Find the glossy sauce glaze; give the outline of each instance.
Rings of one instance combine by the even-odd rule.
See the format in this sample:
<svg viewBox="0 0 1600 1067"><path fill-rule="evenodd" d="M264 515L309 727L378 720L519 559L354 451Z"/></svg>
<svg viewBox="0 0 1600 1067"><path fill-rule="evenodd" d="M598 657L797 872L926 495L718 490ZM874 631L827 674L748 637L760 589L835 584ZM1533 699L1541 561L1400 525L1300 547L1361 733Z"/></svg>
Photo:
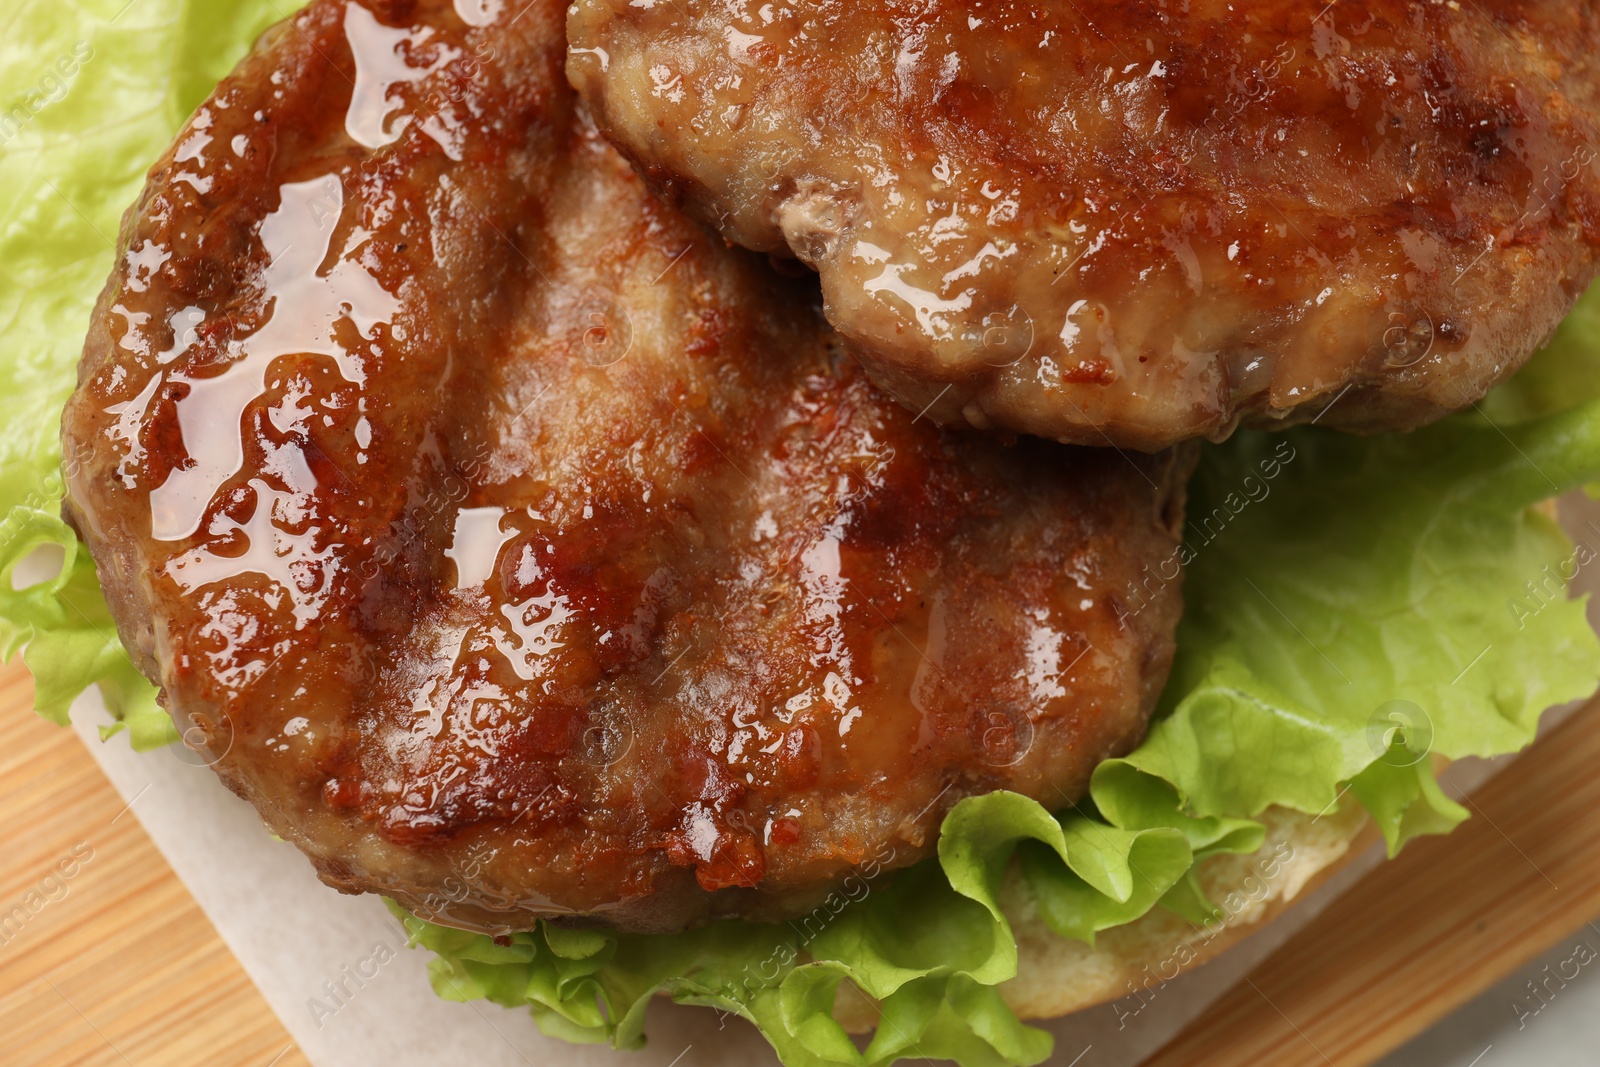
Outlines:
<svg viewBox="0 0 1600 1067"><path fill-rule="evenodd" d="M1060 807L1081 795L1093 766L1137 742L1171 659L1178 585L1143 600L1143 569L1173 559L1189 455L1137 456L947 433L883 398L836 345L805 282L784 278L659 204L578 112L564 78L561 8L539 1L516 17L492 3L317 3L268 36L185 127L124 224L121 259L99 305L64 426L71 518L90 546L124 640L193 746L339 889L384 892L436 920L500 933L547 915L593 916L628 928L670 930L717 915L777 916L802 911L852 870L902 866L930 853L941 816L962 796L1006 786Z"/></svg>
<svg viewBox="0 0 1600 1067"><path fill-rule="evenodd" d="M834 0L576 0L570 18L569 74L609 133L662 191L748 248L793 254L820 270L829 315L877 380L910 407L942 422L999 427L1084 444L1152 449L1197 436L1226 436L1240 420L1265 427L1310 420L1361 431L1410 428L1471 403L1517 368L1554 327L1594 275L1600 235L1600 160L1594 113L1600 10L1594 2L1424 3L1370 0L1332 4L1074 0L895 0L870 6Z"/></svg>

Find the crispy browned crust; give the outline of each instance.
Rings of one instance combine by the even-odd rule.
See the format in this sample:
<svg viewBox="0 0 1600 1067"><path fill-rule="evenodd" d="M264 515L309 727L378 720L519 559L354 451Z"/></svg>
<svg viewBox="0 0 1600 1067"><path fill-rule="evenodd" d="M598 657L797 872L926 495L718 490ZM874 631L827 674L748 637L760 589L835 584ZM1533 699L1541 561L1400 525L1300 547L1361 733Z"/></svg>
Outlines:
<svg viewBox="0 0 1600 1067"><path fill-rule="evenodd" d="M571 9L569 73L609 133L662 191L749 248L795 255L819 269L831 317L878 382L913 409L945 422L1034 433L1076 443L1153 449L1190 437L1307 421L1364 431L1409 429L1472 402L1515 370L1554 328L1595 274L1600 235L1600 146L1593 114L1600 7L1592 0L1443 3L1361 0L1308 9L1298 1L1131 3L1126 0L886 0L806 0L763 6L704 1L578 0Z"/></svg>
<svg viewBox="0 0 1600 1067"><path fill-rule="evenodd" d="M885 399L836 347L806 283L788 281L652 200L627 164L586 125L562 76L562 10L543 1L484 26L465 26L448 0L354 4L320 0L268 37L182 130L124 225L121 259L97 310L63 432L72 463L68 510L91 548L125 642L219 774L342 890L386 892L423 916L482 930L524 929L538 916L595 917L629 929L671 930L713 915L769 916L801 911L852 870L903 866L929 853L941 817L961 796L1009 787L1056 806L1080 794L1094 765L1137 744L1171 661L1180 583L1151 588L1143 569L1173 561L1192 451L1138 457L946 432Z"/></svg>

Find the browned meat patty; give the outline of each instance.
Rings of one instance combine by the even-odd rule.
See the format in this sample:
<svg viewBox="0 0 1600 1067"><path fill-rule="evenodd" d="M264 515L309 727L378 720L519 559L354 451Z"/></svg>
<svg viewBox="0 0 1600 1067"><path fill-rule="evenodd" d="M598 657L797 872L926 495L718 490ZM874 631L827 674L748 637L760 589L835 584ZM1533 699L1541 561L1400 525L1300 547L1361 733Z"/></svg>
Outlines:
<svg viewBox="0 0 1600 1067"><path fill-rule="evenodd" d="M827 887L862 866L899 866L929 854L940 818L961 795L1011 787L1057 807L1080 795L1095 763L1136 743L1170 662L1179 589L1147 578L1174 558L1187 455L1137 456L947 433L883 398L835 345L806 280L785 279L659 204L578 112L563 76L562 9L552 0L469 27L447 1L364 5L321 0L267 38L185 127L124 224L121 259L99 306L65 424L71 516L92 549L126 644L217 773L340 889L389 893L423 915L474 929L517 930L542 915L591 914L628 928L667 930L714 915L772 916L809 908Z"/></svg>
<svg viewBox="0 0 1600 1067"><path fill-rule="evenodd" d="M1077 443L1153 449L1193 437L1309 420L1360 431L1410 428L1469 404L1517 368L1554 327L1595 274L1600 208L1593 56L1600 48L1600 4L1562 0L1451 4L1371 0L1334 3L1084 0L887 0L881 3L576 0L570 18L569 76L595 109L597 120L659 188L748 248L794 254L820 271L829 316L877 380L909 407L941 422L1001 427Z"/></svg>

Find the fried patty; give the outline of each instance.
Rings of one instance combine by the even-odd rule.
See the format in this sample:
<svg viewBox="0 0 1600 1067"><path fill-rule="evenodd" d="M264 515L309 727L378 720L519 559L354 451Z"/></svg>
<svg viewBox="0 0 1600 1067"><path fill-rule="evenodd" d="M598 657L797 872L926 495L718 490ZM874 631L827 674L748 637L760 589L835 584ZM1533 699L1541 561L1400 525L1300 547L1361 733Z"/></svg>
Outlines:
<svg viewBox="0 0 1600 1067"><path fill-rule="evenodd" d="M1007 787L1059 808L1081 796L1095 764L1136 744L1168 671L1180 601L1175 556L1189 452L1137 457L947 432L880 396L822 321L813 280L786 278L659 203L581 114L563 75L563 11L554 0L494 17L446 0L390 3L319 0L266 38L184 127L123 224L119 262L98 306L64 425L71 519L91 548L126 647L156 685L188 742L338 889L387 893L426 918L493 933L526 928L539 916L589 916L629 929L667 931L715 916L775 917L806 910L849 873L903 866L931 852L941 817L960 797Z"/></svg>
<svg viewBox="0 0 1600 1067"><path fill-rule="evenodd" d="M1361 431L1408 429L1470 404L1524 363L1595 276L1600 233L1600 166L1594 114L1600 4L1559 0L1451 4L1372 0L1336 3L1084 0L791 0L784 2L577 0L571 14L569 73L600 123L659 189L741 245L796 256L820 271L829 316L877 381L913 410L944 423L995 426L1081 444L1153 449L1246 424L1271 427L1307 421Z"/></svg>

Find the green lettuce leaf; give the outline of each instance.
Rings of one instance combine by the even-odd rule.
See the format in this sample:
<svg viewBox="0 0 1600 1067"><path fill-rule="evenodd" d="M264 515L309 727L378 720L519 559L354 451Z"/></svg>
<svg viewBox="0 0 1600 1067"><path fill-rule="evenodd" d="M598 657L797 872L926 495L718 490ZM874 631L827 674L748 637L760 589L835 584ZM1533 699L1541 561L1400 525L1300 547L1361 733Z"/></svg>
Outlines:
<svg viewBox="0 0 1600 1067"><path fill-rule="evenodd" d="M1600 299L1591 293L1529 368L1466 414L1412 435L1357 439L1307 428L1276 436L1246 433L1206 450L1191 495L1186 603L1174 672L1148 739L1129 756L1097 767L1088 799L1062 814L1007 792L962 801L945 820L935 860L848 882L809 915L783 925L723 922L684 934L655 937L542 925L499 942L400 915L414 943L432 951L431 980L441 997L526 1007L549 1035L638 1048L647 1001L658 993L754 1022L788 1065L884 1065L902 1058L948 1058L970 1067L1040 1063L1051 1052L1048 1035L1019 1023L997 990L1016 970L1016 942L996 894L1013 859L1042 918L1063 936L1085 941L1161 906L1199 925L1216 915L1194 875L1207 856L1258 850L1264 831L1254 817L1273 804L1314 814L1354 800L1371 813L1393 850L1419 834L1445 832L1467 814L1433 780L1433 756L1494 755L1526 745L1543 708L1588 694L1600 678L1600 645L1566 590L1572 570L1600 546L1574 545L1532 503L1600 476ZM22 652L36 678L40 713L60 723L82 689L96 683L136 748L168 743L175 731L118 642L89 559L58 514L62 488L57 427L93 302L112 262L118 219L177 126L266 26L299 4L252 0L86 0L75 5L19 4L0 43L0 211L0 644L0 657ZM877 1003L881 1022L863 1047L843 1032L834 1007L846 983ZM18 590L17 566L43 549L62 561L55 575ZM1163 579L1155 572L1128 595L1133 611Z"/></svg>
<svg viewBox="0 0 1600 1067"><path fill-rule="evenodd" d="M1360 438L1309 429L1276 436L1244 434L1208 453L1194 483L1187 549L1192 555L1173 679L1150 737L1125 763L1177 786L1188 812L1203 816L1252 816L1274 804L1315 814L1334 804L1342 787L1389 753L1394 719L1412 721L1412 745L1425 733L1424 751L1452 758L1515 751L1530 742L1542 710L1593 692L1600 649L1580 601L1553 598L1528 606L1526 583L1556 576L1551 588L1563 590L1575 549L1551 518L1526 506L1600 473L1600 407L1589 405L1509 429L1452 420L1413 434ZM1423 780L1429 773L1419 754L1407 801L1433 807L1432 827L1462 814ZM1400 821L1385 819L1391 851L1404 842ZM1355 794L1364 800L1378 791L1375 774Z"/></svg>

